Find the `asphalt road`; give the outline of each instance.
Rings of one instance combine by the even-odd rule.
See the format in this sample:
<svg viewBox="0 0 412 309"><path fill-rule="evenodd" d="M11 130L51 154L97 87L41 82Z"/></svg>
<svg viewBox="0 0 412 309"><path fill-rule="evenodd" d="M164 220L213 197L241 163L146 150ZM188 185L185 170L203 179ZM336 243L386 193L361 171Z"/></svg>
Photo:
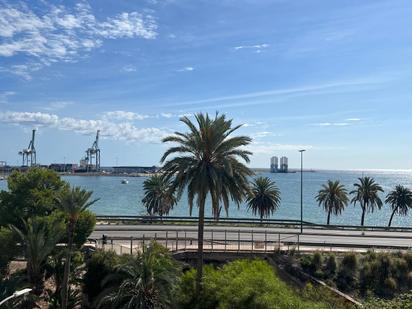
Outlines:
<svg viewBox="0 0 412 309"><path fill-rule="evenodd" d="M412 232L367 231L366 232L349 230L305 229L300 236L300 229L286 228L243 227L231 226L205 226L205 238L206 242L211 241L218 244L225 241L235 243L240 239L242 243L255 242L264 241L273 242L292 243L299 241L302 244L307 244L313 246L339 247L341 246L357 248L358 247L395 247L403 248L412 247ZM103 234L109 237L122 238L126 241L130 237L147 239L154 238L183 239L196 241L197 237L197 226L183 225L146 225L97 225L90 238L101 239Z"/></svg>

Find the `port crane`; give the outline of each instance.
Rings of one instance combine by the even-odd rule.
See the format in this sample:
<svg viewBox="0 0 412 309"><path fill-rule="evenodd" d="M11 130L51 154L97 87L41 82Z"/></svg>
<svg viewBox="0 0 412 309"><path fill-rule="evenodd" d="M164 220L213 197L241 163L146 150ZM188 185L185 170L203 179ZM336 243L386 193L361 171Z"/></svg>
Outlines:
<svg viewBox="0 0 412 309"><path fill-rule="evenodd" d="M35 166L37 163L37 159L35 145L34 146L35 140L35 134L36 130L34 128L32 131L32 136L31 140L27 149L24 149L18 153L22 156L22 166Z"/></svg>
<svg viewBox="0 0 412 309"><path fill-rule="evenodd" d="M87 162L87 171L93 170L93 166L95 171L99 171L100 169L100 155L99 140L100 130L97 130L96 138L91 147L86 150L86 156L84 160Z"/></svg>

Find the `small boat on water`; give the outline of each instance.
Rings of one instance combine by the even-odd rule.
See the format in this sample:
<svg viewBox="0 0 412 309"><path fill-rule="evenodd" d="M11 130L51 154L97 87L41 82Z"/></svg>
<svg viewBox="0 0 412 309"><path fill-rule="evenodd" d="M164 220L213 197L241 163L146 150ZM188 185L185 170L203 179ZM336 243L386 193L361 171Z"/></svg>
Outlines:
<svg viewBox="0 0 412 309"><path fill-rule="evenodd" d="M121 184L127 184L130 182L126 179L122 179L121 182Z"/></svg>

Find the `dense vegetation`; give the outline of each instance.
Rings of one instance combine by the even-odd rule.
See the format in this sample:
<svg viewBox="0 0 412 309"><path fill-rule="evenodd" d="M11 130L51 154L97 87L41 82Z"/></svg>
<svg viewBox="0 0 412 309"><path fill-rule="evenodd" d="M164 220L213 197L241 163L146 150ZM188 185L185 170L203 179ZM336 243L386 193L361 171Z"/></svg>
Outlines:
<svg viewBox="0 0 412 309"><path fill-rule="evenodd" d="M85 208L92 203L90 199L91 193L78 188L72 188L54 172L46 169L38 168L32 168L25 172L13 172L8 178L8 191L0 191L0 295L6 296L21 288L28 287L33 289L32 295L16 306L34 307L36 302L43 300L50 304L54 308L68 308L81 299L78 292L80 284L78 279L83 262L83 257L80 251L94 227L96 221L94 215ZM18 255L24 256L27 262L25 271L9 274L9 262ZM44 287L46 281L52 283L53 289ZM22 245L19 250L16 246L18 242ZM67 246L57 246L66 242Z"/></svg>
<svg viewBox="0 0 412 309"><path fill-rule="evenodd" d="M185 273L182 277L176 293L177 305L178 308L263 308L344 308L343 303L335 300L326 292L322 290L322 296L318 294L319 292L310 285L300 294L281 281L271 266L266 262L262 260L238 260L227 264L220 268L215 268L211 266L205 267L204 282L204 294L200 302L196 299L195 290L195 270L193 269Z"/></svg>
<svg viewBox="0 0 412 309"><path fill-rule="evenodd" d="M341 290L365 298L372 296L383 298L392 298L399 294L407 292L412 289L412 252L402 253L403 252L392 253L379 253L369 252L365 254L356 254L352 253L337 257L330 254L323 255L319 253L312 255L303 255L300 259L300 264L305 271L320 279L326 280L329 284L334 285Z"/></svg>

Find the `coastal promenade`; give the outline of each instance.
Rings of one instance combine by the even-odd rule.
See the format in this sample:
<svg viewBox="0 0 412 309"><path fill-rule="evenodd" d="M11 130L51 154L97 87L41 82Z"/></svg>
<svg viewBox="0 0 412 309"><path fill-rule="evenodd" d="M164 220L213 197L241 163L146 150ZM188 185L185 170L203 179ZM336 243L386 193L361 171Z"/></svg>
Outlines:
<svg viewBox="0 0 412 309"><path fill-rule="evenodd" d="M210 226L205 227L204 241L206 250L242 251L265 252L275 250L285 250L314 251L318 250L331 251L353 251L380 250L407 250L412 248L412 231L357 230L305 228L301 235L299 227L260 227L238 226ZM98 224L90 238L102 244L103 234L107 245L122 247L121 251L130 249L131 251L136 250L150 240L155 240L176 251L184 249L197 249L197 225L183 224Z"/></svg>

